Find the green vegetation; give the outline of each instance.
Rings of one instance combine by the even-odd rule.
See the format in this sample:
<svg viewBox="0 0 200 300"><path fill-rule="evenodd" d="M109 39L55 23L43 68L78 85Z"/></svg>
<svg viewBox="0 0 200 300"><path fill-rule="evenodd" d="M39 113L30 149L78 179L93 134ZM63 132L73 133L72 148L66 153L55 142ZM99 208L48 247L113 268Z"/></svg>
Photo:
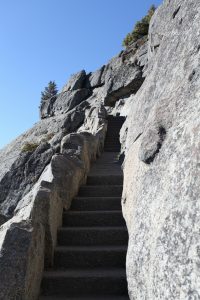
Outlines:
<svg viewBox="0 0 200 300"><path fill-rule="evenodd" d="M50 81L48 84L48 85L42 93L41 91L41 101L43 101L47 100L52 97L57 95L58 92L56 83L54 82L56 81Z"/></svg>
<svg viewBox="0 0 200 300"><path fill-rule="evenodd" d="M157 8L153 5L152 5L149 10L146 16L141 19L141 20L136 23L134 28L132 32L127 34L127 35L123 41L123 46L126 47L130 45L131 43L135 42L139 39L148 34L149 26L150 21L156 9Z"/></svg>
<svg viewBox="0 0 200 300"><path fill-rule="evenodd" d="M23 151L21 152L32 152L40 145L37 143L32 143L26 142L23 146L21 150Z"/></svg>

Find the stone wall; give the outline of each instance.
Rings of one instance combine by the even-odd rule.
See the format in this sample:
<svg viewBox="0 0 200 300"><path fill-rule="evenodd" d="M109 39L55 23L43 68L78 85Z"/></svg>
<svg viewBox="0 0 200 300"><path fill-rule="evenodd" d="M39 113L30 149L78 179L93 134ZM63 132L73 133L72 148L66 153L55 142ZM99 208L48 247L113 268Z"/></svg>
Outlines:
<svg viewBox="0 0 200 300"><path fill-rule="evenodd" d="M100 154L103 148L104 140L107 126L106 115L106 110L102 107L98 107L92 112L96 111L96 128L95 132L83 131L66 135L62 140L60 153L53 156L49 165L47 165L38 181L33 187L30 192L23 197L19 202L14 212L14 216L0 227L0 295L0 299L4 299L14 300L18 299L23 300L35 300L38 298L40 285L44 266L48 267L52 266L54 249L57 241L57 229L61 226L63 209L69 209L72 200L77 193L81 184L85 183L86 178L89 171L91 162L95 160ZM86 117L86 125L90 122ZM93 113L88 112L89 116Z"/></svg>

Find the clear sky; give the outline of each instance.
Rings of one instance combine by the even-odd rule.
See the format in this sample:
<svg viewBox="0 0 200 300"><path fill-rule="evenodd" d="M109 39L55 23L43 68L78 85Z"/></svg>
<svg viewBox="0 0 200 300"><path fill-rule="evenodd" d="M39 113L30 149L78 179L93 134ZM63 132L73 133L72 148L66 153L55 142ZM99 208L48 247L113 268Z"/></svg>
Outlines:
<svg viewBox="0 0 200 300"><path fill-rule="evenodd" d="M135 22L145 15L151 4L159 5L162 0L17 0L0 0L0 90L0 148L28 129L39 120L39 105L41 92L50 80L55 80L59 89L63 86L71 74L83 69L89 72L98 68L122 50L122 41L126 34L131 31Z"/></svg>

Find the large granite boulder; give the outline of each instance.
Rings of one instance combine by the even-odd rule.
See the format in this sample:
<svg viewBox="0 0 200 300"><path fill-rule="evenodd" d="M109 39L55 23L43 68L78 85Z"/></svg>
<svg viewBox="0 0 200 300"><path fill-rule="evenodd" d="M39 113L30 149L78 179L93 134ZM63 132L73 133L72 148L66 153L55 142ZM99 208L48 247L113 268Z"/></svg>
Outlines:
<svg viewBox="0 0 200 300"><path fill-rule="evenodd" d="M131 94L135 94L139 89L141 87L144 80L143 68L148 64L147 55L147 42L145 37L138 41L133 44L110 61L110 63L105 67L102 75L101 80L105 82L105 96L104 103L105 105L114 106L117 101L121 99L129 97Z"/></svg>
<svg viewBox="0 0 200 300"><path fill-rule="evenodd" d="M83 101L87 99L91 94L90 90L85 88L81 89L80 89L72 91L67 91L60 94L58 96L52 108L51 109L52 114L55 115L62 113L66 113L71 110L78 105Z"/></svg>
<svg viewBox="0 0 200 300"><path fill-rule="evenodd" d="M81 70L81 71L77 73L72 75L66 85L63 87L62 92L72 91L80 89L84 87L84 84L87 77L86 74L85 70Z"/></svg>
<svg viewBox="0 0 200 300"><path fill-rule="evenodd" d="M104 72L105 66L102 66L101 68L96 71L89 74L89 84L91 88L96 88L101 86L104 85L105 81L102 80L103 70Z"/></svg>
<svg viewBox="0 0 200 300"><path fill-rule="evenodd" d="M86 99L91 95L91 92L90 87L88 83L88 76L87 76L85 71L83 70L79 72L71 76L71 77L67 83L63 88L61 92L57 95L41 102L40 109L40 115L41 119L42 119L54 116L54 115L66 113L71 110L76 106Z"/></svg>

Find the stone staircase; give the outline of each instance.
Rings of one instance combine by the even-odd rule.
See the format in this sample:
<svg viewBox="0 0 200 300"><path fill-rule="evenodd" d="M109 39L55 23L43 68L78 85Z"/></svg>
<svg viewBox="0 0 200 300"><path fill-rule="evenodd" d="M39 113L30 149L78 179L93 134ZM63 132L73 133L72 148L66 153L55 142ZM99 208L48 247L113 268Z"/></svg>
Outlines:
<svg viewBox="0 0 200 300"><path fill-rule="evenodd" d="M121 197L123 182L123 177L120 164L118 163L117 156L120 149L119 136L119 131L124 120L120 117L114 118L109 116L108 121L108 129L105 144L105 151L99 159L94 164L87 179L87 184L81 187L78 195L72 202L71 210L63 213L63 226L58 233L58 244L55 250L54 265L54 269L45 271L41 287L41 293L40 300L84 300L88 299L101 300L128 300L127 284L126 279L125 265L128 236L127 231L121 210Z"/></svg>

